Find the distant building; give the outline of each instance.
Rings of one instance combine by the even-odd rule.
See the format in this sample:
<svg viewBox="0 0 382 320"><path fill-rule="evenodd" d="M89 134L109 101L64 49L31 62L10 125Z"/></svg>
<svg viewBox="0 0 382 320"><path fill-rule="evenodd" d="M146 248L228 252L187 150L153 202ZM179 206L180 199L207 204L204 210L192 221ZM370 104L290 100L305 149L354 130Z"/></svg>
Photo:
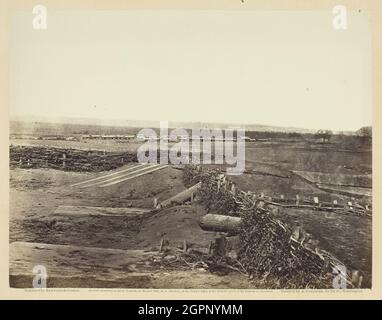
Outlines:
<svg viewBox="0 0 382 320"><path fill-rule="evenodd" d="M48 135L46 136L40 136L39 135L38 140L65 140L65 138L61 136L57 136L53 135L53 136Z"/></svg>
<svg viewBox="0 0 382 320"><path fill-rule="evenodd" d="M160 139L155 135L153 135L151 136L140 133L138 134L137 134L136 138L141 141L148 141L146 140L155 141Z"/></svg>
<svg viewBox="0 0 382 320"><path fill-rule="evenodd" d="M87 140L85 139L95 139L112 140L127 140L134 139L135 137L135 135L84 135L80 138Z"/></svg>
<svg viewBox="0 0 382 320"><path fill-rule="evenodd" d="M134 139L135 137L135 135L102 135L101 139L116 140L125 140Z"/></svg>
<svg viewBox="0 0 382 320"><path fill-rule="evenodd" d="M254 138L252 138L248 136L243 136L245 137L240 137L241 140L248 141L248 142L251 141L256 141L256 139Z"/></svg>
<svg viewBox="0 0 382 320"><path fill-rule="evenodd" d="M102 136L100 135L84 135L80 138L85 139L98 139Z"/></svg>

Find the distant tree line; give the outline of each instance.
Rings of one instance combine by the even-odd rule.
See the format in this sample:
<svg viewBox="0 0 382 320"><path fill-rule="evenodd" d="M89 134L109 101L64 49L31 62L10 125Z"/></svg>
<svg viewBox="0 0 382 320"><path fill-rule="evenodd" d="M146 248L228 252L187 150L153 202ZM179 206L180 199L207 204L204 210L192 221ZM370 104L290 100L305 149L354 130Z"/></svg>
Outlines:
<svg viewBox="0 0 382 320"><path fill-rule="evenodd" d="M329 142L332 136L333 136L333 132L330 130L318 130L315 136L317 139L321 139L323 143Z"/></svg>
<svg viewBox="0 0 382 320"><path fill-rule="evenodd" d="M370 137L371 139L372 135L372 127L370 126L366 126L361 128L357 131L357 135L364 137Z"/></svg>

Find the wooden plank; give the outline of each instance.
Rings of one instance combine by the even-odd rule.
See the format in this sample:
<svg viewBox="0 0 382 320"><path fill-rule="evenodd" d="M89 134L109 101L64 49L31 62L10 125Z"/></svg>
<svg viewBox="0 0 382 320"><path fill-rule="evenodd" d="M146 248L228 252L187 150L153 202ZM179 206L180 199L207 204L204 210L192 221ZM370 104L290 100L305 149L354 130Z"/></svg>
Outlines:
<svg viewBox="0 0 382 320"><path fill-rule="evenodd" d="M133 170L129 172L120 174L115 177L108 177L104 180L91 183L81 186L81 188L86 188L96 186L101 186L105 184L115 184L112 182L122 180L137 174L139 172L143 172L141 171L147 172L151 170L153 170L153 168L160 166L158 165L149 165L143 164L139 166L137 166L132 168Z"/></svg>
<svg viewBox="0 0 382 320"><path fill-rule="evenodd" d="M46 244L42 243L14 242L10 244L10 275L17 284L17 278L30 280L29 285L31 288L33 276L37 275L33 273L33 268L38 265L46 267L49 288L49 278L65 280L70 288L70 279L82 279L85 283L87 279L94 279L97 281L102 281L115 282L115 286L118 287L118 280L129 274L152 272L154 268L151 264L152 259L157 256L158 252L153 252L142 250L125 250L104 248L86 247L67 245Z"/></svg>
<svg viewBox="0 0 382 320"><path fill-rule="evenodd" d="M169 207L173 205L181 204L188 200L190 200L192 195L194 194L200 189L201 183L197 183L197 184L187 189L168 199L160 203L160 207L165 208L165 207Z"/></svg>
<svg viewBox="0 0 382 320"><path fill-rule="evenodd" d="M100 176L83 181L72 184L71 187L77 186L90 183L98 180L107 179L112 176L122 174L128 171L134 170L142 166L144 164L134 164L130 166L129 167L122 170L119 170L111 173L103 174Z"/></svg>
<svg viewBox="0 0 382 320"><path fill-rule="evenodd" d="M59 206L53 213L57 215L80 216L127 216L142 215L150 212L150 209L138 208L125 208L103 207L79 206Z"/></svg>
<svg viewBox="0 0 382 320"><path fill-rule="evenodd" d="M126 177L120 179L115 181L100 185L101 188L106 187L121 183L122 182L136 178L151 173L161 170L168 167L168 165L151 165L149 169L145 168L146 170L141 173ZM134 173L138 172L138 170L136 171L134 171Z"/></svg>

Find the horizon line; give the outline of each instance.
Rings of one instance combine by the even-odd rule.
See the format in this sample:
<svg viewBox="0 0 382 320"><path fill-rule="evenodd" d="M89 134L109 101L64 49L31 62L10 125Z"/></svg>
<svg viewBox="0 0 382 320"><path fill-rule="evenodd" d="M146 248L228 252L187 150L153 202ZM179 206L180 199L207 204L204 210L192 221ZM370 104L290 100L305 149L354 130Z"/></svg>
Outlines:
<svg viewBox="0 0 382 320"><path fill-rule="evenodd" d="M284 129L294 132L291 130L306 131L313 132L319 130L330 130L336 132L355 132L361 128L366 127L372 127L372 124L365 124L356 129L351 130L349 129L327 128L323 127L311 128L294 126L251 123L240 123L224 122L196 121L174 120L150 120L120 119L108 118L104 119L87 117L77 117L59 116L55 117L36 115L9 115L9 121L41 122L55 123L60 124L82 124L78 122L82 121L93 122L91 123L83 123L89 125L111 126L124 127L122 126L134 127L134 126L121 123L126 122L138 123L143 122L157 124L154 128L159 128L161 122L165 121L171 124L181 123L188 124L195 124L212 125L216 124L223 125L227 127L231 126L237 128L249 126L266 127ZM77 122L73 123L67 121L77 120ZM114 120L116 123L112 123Z"/></svg>

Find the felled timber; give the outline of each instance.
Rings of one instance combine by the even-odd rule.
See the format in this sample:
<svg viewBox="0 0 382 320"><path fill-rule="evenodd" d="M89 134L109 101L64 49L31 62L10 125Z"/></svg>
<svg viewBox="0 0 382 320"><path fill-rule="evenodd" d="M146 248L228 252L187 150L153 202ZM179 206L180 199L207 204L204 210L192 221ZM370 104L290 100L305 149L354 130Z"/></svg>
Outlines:
<svg viewBox="0 0 382 320"><path fill-rule="evenodd" d="M208 231L222 232L226 232L232 235L234 234L238 234L242 223L242 219L238 217L234 217L225 215L212 214L208 214L204 216L199 220L199 225L203 230Z"/></svg>
<svg viewBox="0 0 382 320"><path fill-rule="evenodd" d="M169 207L173 205L181 204L188 200L190 200L193 195L198 191L201 185L201 183L197 183L197 184L189 188L170 198L160 203L160 207L164 208L165 207Z"/></svg>
<svg viewBox="0 0 382 320"><path fill-rule="evenodd" d="M298 288L333 288L333 278L331 273L335 270L342 284L348 288L352 288L362 285L362 280L355 284L351 277L351 269L346 267L341 261L331 254L317 247L317 242L301 229L298 233L292 232L291 228L272 216L263 195L259 197L252 193L247 193L232 187L233 183L227 180L225 176L218 170L208 170L202 174L191 167L187 176L189 180L202 179L202 185L199 193L205 193L204 204L208 209L220 206L220 210L214 210L228 215L207 215L201 218L199 223L201 228L208 231L219 231L234 234L240 233L238 258L243 270L251 276L262 276L278 280L277 286ZM218 241L213 247L216 254L220 255L227 254L225 236L221 235ZM222 203L229 203L226 207L219 205ZM235 216L239 214L241 218Z"/></svg>
<svg viewBox="0 0 382 320"><path fill-rule="evenodd" d="M141 250L126 250L51 244L20 242L14 242L10 244L10 283L12 287L32 287L32 282L38 271L43 274L45 269L47 277L47 287L73 287L82 286L93 287L102 286L103 283L114 287L129 286L128 283L134 282L136 287L138 282L145 278L144 274L152 271L151 263L158 253Z"/></svg>
<svg viewBox="0 0 382 320"><path fill-rule="evenodd" d="M152 210L141 208L122 208L102 207L80 206L59 206L53 213L57 215L74 216L133 216L147 214Z"/></svg>
<svg viewBox="0 0 382 320"><path fill-rule="evenodd" d="M91 151L56 147L34 146L10 146L10 167L33 168L48 168L68 171L85 172L99 172L112 170L123 166L127 163L137 163L137 158L136 153L122 152L109 152L93 150Z"/></svg>

